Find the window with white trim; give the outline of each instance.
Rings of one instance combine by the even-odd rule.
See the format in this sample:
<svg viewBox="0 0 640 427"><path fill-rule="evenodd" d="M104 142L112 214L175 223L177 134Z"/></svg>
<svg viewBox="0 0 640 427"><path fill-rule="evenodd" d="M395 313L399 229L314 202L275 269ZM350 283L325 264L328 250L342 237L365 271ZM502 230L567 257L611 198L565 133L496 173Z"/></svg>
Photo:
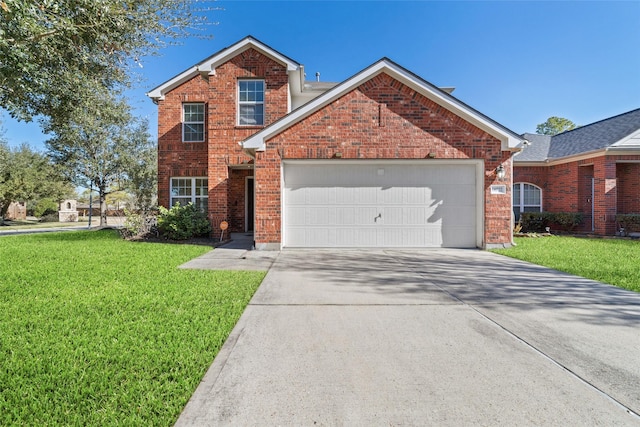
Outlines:
<svg viewBox="0 0 640 427"><path fill-rule="evenodd" d="M178 203L182 206L192 203L203 212L207 212L208 206L208 178L171 178L170 199L171 207Z"/></svg>
<svg viewBox="0 0 640 427"><path fill-rule="evenodd" d="M260 126L264 125L264 100L265 84L263 80L238 80L238 124L242 126Z"/></svg>
<svg viewBox="0 0 640 427"><path fill-rule="evenodd" d="M204 142L205 138L205 103L184 103L183 108L182 135L183 142Z"/></svg>
<svg viewBox="0 0 640 427"><path fill-rule="evenodd" d="M521 212L542 212L542 189L532 184L524 183L513 183L513 209L515 216L515 221L518 222Z"/></svg>

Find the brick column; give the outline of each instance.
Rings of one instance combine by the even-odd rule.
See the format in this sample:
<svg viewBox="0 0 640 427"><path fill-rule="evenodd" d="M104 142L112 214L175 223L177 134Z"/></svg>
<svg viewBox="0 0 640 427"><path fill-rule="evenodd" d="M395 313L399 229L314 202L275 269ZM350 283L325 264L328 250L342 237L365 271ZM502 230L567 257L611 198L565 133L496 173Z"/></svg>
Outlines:
<svg viewBox="0 0 640 427"><path fill-rule="evenodd" d="M225 155L210 155L209 159L208 174L208 204L209 218L215 233L218 229L219 225L221 221L229 221L228 214L228 189L229 173Z"/></svg>
<svg viewBox="0 0 640 427"><path fill-rule="evenodd" d="M256 153L256 164L254 172L255 180L255 224L254 237L257 249L279 250L281 245L281 224L282 220L281 211L281 160L275 149L264 152L260 152Z"/></svg>
<svg viewBox="0 0 640 427"><path fill-rule="evenodd" d="M594 200L595 234L602 235L611 235L615 234L615 216L617 212L617 190L616 167L616 162L605 157L601 157L594 160Z"/></svg>

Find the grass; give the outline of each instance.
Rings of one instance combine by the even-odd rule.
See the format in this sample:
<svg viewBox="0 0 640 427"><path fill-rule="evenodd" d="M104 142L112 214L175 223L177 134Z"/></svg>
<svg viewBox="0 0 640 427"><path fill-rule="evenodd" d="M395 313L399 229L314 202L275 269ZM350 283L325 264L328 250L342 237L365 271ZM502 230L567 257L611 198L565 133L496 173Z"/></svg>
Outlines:
<svg viewBox="0 0 640 427"><path fill-rule="evenodd" d="M123 242L113 229L0 237L0 425L172 425L198 384L263 278L265 273L247 272L179 270L177 266L209 250L202 246Z"/></svg>
<svg viewBox="0 0 640 427"><path fill-rule="evenodd" d="M517 246L507 249L494 250L494 252L508 256L602 282L633 291L640 292L640 242L632 240L612 239L596 239L554 236L542 238L515 238Z"/></svg>

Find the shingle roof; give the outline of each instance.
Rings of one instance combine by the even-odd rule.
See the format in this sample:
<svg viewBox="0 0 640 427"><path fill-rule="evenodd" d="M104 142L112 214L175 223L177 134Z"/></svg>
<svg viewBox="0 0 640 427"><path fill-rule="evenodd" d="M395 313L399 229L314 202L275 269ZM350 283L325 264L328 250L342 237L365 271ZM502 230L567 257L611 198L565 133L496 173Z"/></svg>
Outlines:
<svg viewBox="0 0 640 427"><path fill-rule="evenodd" d="M522 135L530 144L522 147L522 151L514 157L514 162L523 161L543 161L547 159L549 152L551 139L552 137L548 135L542 135L526 133Z"/></svg>
<svg viewBox="0 0 640 427"><path fill-rule="evenodd" d="M533 161L544 161L548 159L561 158L603 149L611 146L625 137L640 129L640 109L637 109L562 133L551 137L543 135L529 134L522 135L532 143L514 158L514 162Z"/></svg>

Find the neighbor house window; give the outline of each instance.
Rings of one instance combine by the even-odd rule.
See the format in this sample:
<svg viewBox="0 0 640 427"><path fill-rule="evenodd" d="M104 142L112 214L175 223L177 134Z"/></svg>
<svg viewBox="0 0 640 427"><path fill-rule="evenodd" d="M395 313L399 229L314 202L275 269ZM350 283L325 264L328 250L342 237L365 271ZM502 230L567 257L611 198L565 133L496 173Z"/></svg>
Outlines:
<svg viewBox="0 0 640 427"><path fill-rule="evenodd" d="M184 206L191 202L203 212L206 212L208 207L208 178L171 178L171 187L170 192L171 198L170 203L172 207L178 203L182 206Z"/></svg>
<svg viewBox="0 0 640 427"><path fill-rule="evenodd" d="M205 103L187 103L183 105L183 113L182 140L185 142L203 142L205 135Z"/></svg>
<svg viewBox="0 0 640 427"><path fill-rule="evenodd" d="M264 124L264 81L260 80L238 80L238 125L261 126Z"/></svg>
<svg viewBox="0 0 640 427"><path fill-rule="evenodd" d="M518 221L522 212L542 212L542 190L538 187L532 184L524 183L513 183L513 208L516 222Z"/></svg>

